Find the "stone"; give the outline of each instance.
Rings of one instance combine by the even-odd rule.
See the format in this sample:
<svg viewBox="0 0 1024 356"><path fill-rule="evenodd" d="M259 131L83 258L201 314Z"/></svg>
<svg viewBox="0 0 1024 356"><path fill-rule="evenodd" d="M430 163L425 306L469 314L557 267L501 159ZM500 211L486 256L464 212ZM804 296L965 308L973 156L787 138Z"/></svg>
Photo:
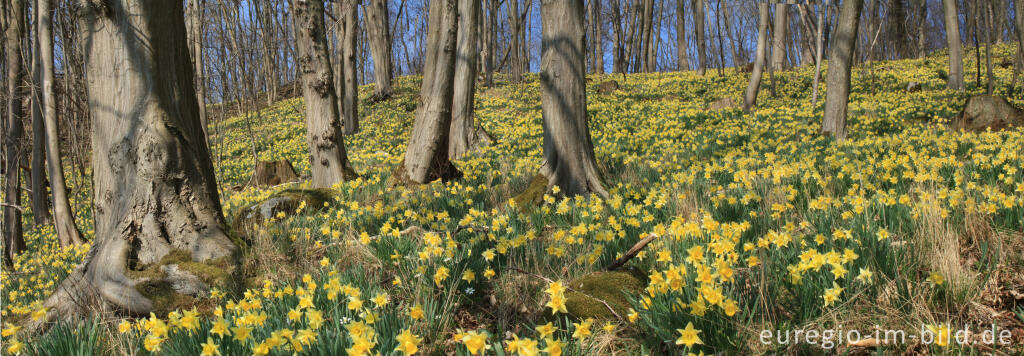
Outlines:
<svg viewBox="0 0 1024 356"><path fill-rule="evenodd" d="M242 209L237 213L233 221L233 229L244 242L249 242L254 236L255 230L262 224L275 218L280 214L291 216L301 212L299 208L305 203L303 211L317 211L334 203L335 192L328 189L287 189L272 195L265 200Z"/></svg>
<svg viewBox="0 0 1024 356"><path fill-rule="evenodd" d="M620 89L621 87L617 81L613 80L609 80L601 83L598 89L598 93L604 95L610 94Z"/></svg>
<svg viewBox="0 0 1024 356"><path fill-rule="evenodd" d="M625 317L630 306L625 293L636 295L642 294L644 283L631 273L615 271L617 272L597 272L585 275L570 282L567 286L572 289L565 292L566 300L566 309L571 317L579 319L591 318L600 319L614 318L613 313L607 308L611 306L619 316ZM600 301L608 302L607 307Z"/></svg>
<svg viewBox="0 0 1024 356"><path fill-rule="evenodd" d="M968 99L961 114L954 119L950 126L956 130L964 130L978 132L983 132L989 129L997 131L1024 126L1024 111L1010 104L1005 98L988 95L977 95Z"/></svg>
<svg viewBox="0 0 1024 356"><path fill-rule="evenodd" d="M706 110L718 111L719 110L734 108L741 108L732 98L728 97L724 97L719 99L718 99L709 104Z"/></svg>
<svg viewBox="0 0 1024 356"><path fill-rule="evenodd" d="M257 163L253 175L246 184L246 187L269 187L292 182L297 182L300 180L291 163L286 158L274 161L261 161Z"/></svg>

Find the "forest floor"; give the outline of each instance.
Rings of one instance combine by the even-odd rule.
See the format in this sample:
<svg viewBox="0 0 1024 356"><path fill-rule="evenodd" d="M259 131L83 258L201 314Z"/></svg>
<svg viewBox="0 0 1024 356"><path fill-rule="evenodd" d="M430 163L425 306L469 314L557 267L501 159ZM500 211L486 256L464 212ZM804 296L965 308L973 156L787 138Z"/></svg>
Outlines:
<svg viewBox="0 0 1024 356"><path fill-rule="evenodd" d="M244 291L217 290L197 307L135 320L109 316L54 326L44 335L29 335L9 321L37 316L41 302L82 258L89 247L59 248L51 227L27 230L28 249L11 269L2 269L3 352L38 355L71 354L289 355L386 354L539 354L737 354L982 353L1019 354L1024 346L1024 129L975 133L949 130L946 124L961 111L967 96L985 92L976 85L974 55L968 50L966 95L945 90L946 57L941 52L924 59L879 62L854 68L847 141L840 144L818 133L824 98L811 105L812 66L775 73L775 96L766 75L756 111L706 109L710 103L725 96L740 104L748 75L729 69L699 77L693 72L591 76L588 85L588 114L597 158L611 198L546 199L541 206L516 204L511 198L526 188L542 161L541 103L536 73L520 85L503 81L477 92L476 120L496 141L454 163L465 174L461 180L413 187L389 187L390 173L402 160L418 98L419 77L398 77L394 99L360 107L361 133L344 137L350 160L361 178L340 184L327 193L333 196L252 228L244 244L240 277ZM302 99L288 99L254 114L214 122L210 139L226 218L233 223L242 210L267 198L306 187L305 183L235 190L252 175L254 145L259 160L288 159L302 176L309 172ZM92 236L88 184L72 184L80 227ZM997 93L1022 108L1024 95L1008 93L1012 68L996 66ZM652 235L655 240L616 273L604 269L638 241ZM600 82L616 79L623 88L608 95L596 93ZM1013 57L1012 47L996 47L994 64ZM886 331L905 331L904 340L886 339ZM365 86L359 96L365 101L373 88ZM907 92L909 83L919 83L921 91Z"/></svg>

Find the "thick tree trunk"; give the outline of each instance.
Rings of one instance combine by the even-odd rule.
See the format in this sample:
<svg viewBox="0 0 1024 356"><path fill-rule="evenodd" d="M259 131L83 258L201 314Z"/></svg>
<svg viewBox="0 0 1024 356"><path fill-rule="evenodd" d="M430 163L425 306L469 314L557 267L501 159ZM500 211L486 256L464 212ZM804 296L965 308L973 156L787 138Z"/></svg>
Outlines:
<svg viewBox="0 0 1024 356"><path fill-rule="evenodd" d="M705 0L692 0L691 4L692 6L694 17L694 29L698 60L698 65L697 74L701 76L705 74L707 66L707 59L705 35Z"/></svg>
<svg viewBox="0 0 1024 356"><path fill-rule="evenodd" d="M687 52L688 45L686 41L685 21L686 15L684 8L685 0L676 0L676 31L677 53L677 66L679 71L689 70L689 64Z"/></svg>
<svg viewBox="0 0 1024 356"><path fill-rule="evenodd" d="M781 70L785 69L786 57L786 46L789 24L788 5L784 3L778 3L776 9L774 16L772 46L772 56L770 64L774 70Z"/></svg>
<svg viewBox="0 0 1024 356"><path fill-rule="evenodd" d="M542 37L541 86L542 112L544 123L544 163L540 170L542 175L547 178L547 189L557 186L565 196L585 195L595 193L603 197L607 196L597 165L588 125L586 109L585 73L583 30L583 0L542 0Z"/></svg>
<svg viewBox="0 0 1024 356"><path fill-rule="evenodd" d="M417 111L412 132L403 164L396 172L400 182L408 181L423 184L439 179L446 180L459 178L461 174L451 162L448 155L449 143L449 135L451 127L458 26L457 5L456 0L435 0L430 2L427 44L427 53L421 92L421 104Z"/></svg>
<svg viewBox="0 0 1024 356"><path fill-rule="evenodd" d="M359 132L358 111L358 91L359 77L357 73L358 66L357 55L358 13L357 0L342 0L342 8L344 28L344 34L340 40L342 49L341 58L344 73L343 77L344 85L342 107L344 134L351 135Z"/></svg>
<svg viewBox="0 0 1024 356"><path fill-rule="evenodd" d="M755 105L760 86L760 83L763 75L766 59L766 54L768 38L767 34L768 30L768 24L769 12L768 3L758 3L759 20L758 18L758 34L755 61L745 94L744 109L748 111Z"/></svg>
<svg viewBox="0 0 1024 356"><path fill-rule="evenodd" d="M508 11L510 35L510 51L512 56L509 68L510 80L516 83L521 82L523 79L522 55L522 46L520 33L522 30L519 15L518 4L519 0L505 0L508 4Z"/></svg>
<svg viewBox="0 0 1024 356"><path fill-rule="evenodd" d="M54 51L52 27L52 0L37 0L38 39L40 46L40 57L42 64L42 98L44 122L46 133L46 143L47 169L51 186L51 192L53 199L53 218L59 243L63 246L84 243L75 221L68 197L61 160L60 140L58 135L57 106L54 85L55 80L53 55Z"/></svg>
<svg viewBox="0 0 1024 356"><path fill-rule="evenodd" d="M812 107L815 106L818 98L818 90L821 74L821 66L823 58L824 47L823 30L824 32L826 14L829 8L829 0L824 0L824 5L818 8L817 32L816 34L815 69L812 90Z"/></svg>
<svg viewBox="0 0 1024 356"><path fill-rule="evenodd" d="M917 18L918 22L917 45L918 49L917 56L919 58L925 58L927 54L926 30L927 26L928 3L927 0L918 0L918 13Z"/></svg>
<svg viewBox="0 0 1024 356"><path fill-rule="evenodd" d="M205 96L205 74L203 52L203 40L202 19L203 13L202 4L202 0L189 0L191 12L189 19L189 28L191 33L190 40L190 45L193 61L195 75L196 89L196 93L198 101L200 120L204 134L204 141L208 139L208 120Z"/></svg>
<svg viewBox="0 0 1024 356"><path fill-rule="evenodd" d="M375 101L383 100L390 97L393 93L391 80L393 73L391 46L391 36L388 23L389 19L388 5L386 0L370 0L364 7L364 20L368 35L369 43L374 65L374 77L375 83L373 96Z"/></svg>
<svg viewBox="0 0 1024 356"><path fill-rule="evenodd" d="M58 319L70 320L85 313L112 309L135 315L163 312L174 306L157 302L168 299L181 300L169 295L205 296L212 285L226 283L235 266L238 248L227 236L209 153L202 136L185 32L182 1L108 0L99 8L92 1L81 4L80 28L84 39L90 114L92 120L95 218L95 239L85 259L43 304L48 308L47 322ZM180 262L195 261L221 272L213 274L200 272L163 257L183 255ZM140 277L137 271L152 270L158 276Z"/></svg>
<svg viewBox="0 0 1024 356"><path fill-rule="evenodd" d="M337 183L355 176L347 157L341 125L340 111L334 85L334 74L330 65L327 45L323 3L319 1L309 1L293 0L292 7L297 44L298 60L302 74L301 84L306 107L307 141L310 151L312 182L313 187L330 187Z"/></svg>
<svg viewBox="0 0 1024 356"><path fill-rule="evenodd" d="M43 226L51 222L48 185L46 175L46 136L45 125L42 110L42 95L41 91L42 77L42 66L40 55L39 41L34 41L33 62L32 76L33 80L31 99L32 105L32 130L33 134L32 147L31 178L31 192L30 196L35 227Z"/></svg>
<svg viewBox="0 0 1024 356"><path fill-rule="evenodd" d="M653 72L650 53L652 46L653 38L654 6L654 0L644 0L643 5L641 39L639 46L640 50L637 57L641 60L638 61L639 67L643 72Z"/></svg>
<svg viewBox="0 0 1024 356"><path fill-rule="evenodd" d="M944 15L947 45L949 50L949 64L948 87L953 90L963 91L965 88L963 68L963 57L959 26L959 19L956 0L943 0Z"/></svg>
<svg viewBox="0 0 1024 356"><path fill-rule="evenodd" d="M594 36L592 41L593 47L591 50L594 54L595 60L595 72L599 74L604 74L603 27L601 14L602 4L603 2L599 0L595 0L591 16L592 20L591 25Z"/></svg>
<svg viewBox="0 0 1024 356"><path fill-rule="evenodd" d="M24 130L22 124L24 91L21 86L25 74L22 66L23 62L22 41L26 34L26 0L15 0L4 7L5 27L6 81L8 100L5 118L3 144L4 159L5 193L3 219L4 263L11 265L15 256L23 251L25 247L23 236L20 203L20 165L23 145L22 138Z"/></svg>
<svg viewBox="0 0 1024 356"><path fill-rule="evenodd" d="M846 128L846 121L850 84L850 76L854 50L856 45L860 13L863 6L863 0L843 0L841 7L837 27L835 34L836 38L830 57L830 63L826 80L827 92L822 129L822 133L833 135L837 141L844 141L847 135Z"/></svg>
<svg viewBox="0 0 1024 356"><path fill-rule="evenodd" d="M1024 0L1014 0L1014 11L1015 15L1014 20L1015 33L1017 41L1017 52L1012 81L1010 84L1011 88L1017 85L1018 79L1022 70L1024 70Z"/></svg>
<svg viewBox="0 0 1024 356"><path fill-rule="evenodd" d="M474 123L474 94L477 65L479 54L477 50L478 30L478 23L480 8L480 0L459 0L459 22L457 34L457 50L455 67L451 126L450 126L448 155L451 160L457 159L476 147L476 133Z"/></svg>

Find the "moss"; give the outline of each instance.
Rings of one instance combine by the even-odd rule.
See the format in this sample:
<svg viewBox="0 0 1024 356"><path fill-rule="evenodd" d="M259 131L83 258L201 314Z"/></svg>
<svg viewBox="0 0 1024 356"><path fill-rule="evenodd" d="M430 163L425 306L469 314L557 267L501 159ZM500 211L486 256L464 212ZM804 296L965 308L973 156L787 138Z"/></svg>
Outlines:
<svg viewBox="0 0 1024 356"><path fill-rule="evenodd" d="M566 291L566 305L568 313L571 317L580 319L591 318L599 319L615 317L600 300L607 302L620 316L624 316L627 312L630 305L624 293L639 294L643 288L642 281L630 273L624 272L596 272L579 278L569 283L569 287L574 291Z"/></svg>
<svg viewBox="0 0 1024 356"><path fill-rule="evenodd" d="M238 290L239 286L235 277L234 256L226 256L203 262L197 262L193 261L189 252L182 250L172 250L158 262L145 266L140 270L128 270L124 273L128 278L139 281L135 288L138 292L152 301L154 306L154 310L158 315L162 315L171 310L192 308L198 300L190 296L176 292L165 279L166 275L160 268L167 265L177 265L179 269L183 270L197 277L207 285L211 287L217 287L226 292L232 292Z"/></svg>
<svg viewBox="0 0 1024 356"><path fill-rule="evenodd" d="M275 216L280 213L288 215L293 215L297 213L300 205L304 202L309 211L317 211L334 203L337 193L333 190L325 188L307 189L290 188L277 192L264 200L238 211L233 220L233 232L238 236L232 236L233 241L239 246L245 246L247 241L251 238L255 228L264 222L265 218L260 211L265 203L272 199L283 198L270 210L270 216Z"/></svg>
<svg viewBox="0 0 1024 356"><path fill-rule="evenodd" d="M518 206L523 207L529 204L537 205L541 203L544 195L547 191L547 187L548 181L546 177L541 174L536 174L531 180L524 191L512 198Z"/></svg>
<svg viewBox="0 0 1024 356"><path fill-rule="evenodd" d="M137 291L152 302L153 308L152 312L159 316L164 316L171 311L181 309L189 309L196 304L195 298L182 294L176 292L168 281L160 280L152 280L137 284L135 287Z"/></svg>

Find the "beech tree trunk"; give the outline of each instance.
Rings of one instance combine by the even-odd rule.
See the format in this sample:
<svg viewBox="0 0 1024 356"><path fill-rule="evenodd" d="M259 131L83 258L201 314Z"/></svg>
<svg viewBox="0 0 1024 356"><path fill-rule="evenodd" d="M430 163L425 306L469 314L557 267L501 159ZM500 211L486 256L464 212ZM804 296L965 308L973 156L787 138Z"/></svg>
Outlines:
<svg viewBox="0 0 1024 356"><path fill-rule="evenodd" d="M495 53L497 50L497 40L498 34L497 17L499 13L498 6L498 0L483 0L488 3L487 20L487 28L486 32L487 36L484 60L485 76L485 85L489 87L493 85L493 73L495 69Z"/></svg>
<svg viewBox="0 0 1024 356"><path fill-rule="evenodd" d="M844 0L841 5L839 17L835 34L836 38L832 49L826 82L827 88L822 129L822 133L833 135L837 141L844 141L847 135L846 128L846 121L850 84L850 76L854 50L856 45L860 13L863 6L863 0Z"/></svg>
<svg viewBox="0 0 1024 356"><path fill-rule="evenodd" d="M623 20L620 3L620 0L612 0L611 4L613 31L613 73L624 73L625 69L625 55L623 46L625 45L623 29Z"/></svg>
<svg viewBox="0 0 1024 356"><path fill-rule="evenodd" d="M701 76L705 74L707 66L707 58L705 36L705 0L692 0L691 4L693 8L694 20L694 29L698 60L698 65L697 74Z"/></svg>
<svg viewBox="0 0 1024 356"><path fill-rule="evenodd" d="M685 36L685 20L686 14L684 10L684 6L685 0L676 0L676 20L677 18L676 29L677 55L677 66L679 71L689 70L689 64L687 52L688 47Z"/></svg>
<svg viewBox="0 0 1024 356"><path fill-rule="evenodd" d="M310 151L310 163L313 187L330 187L339 182L355 177L355 173L350 166L344 144L339 107L334 84L334 74L331 67L327 45L323 3L319 1L293 0L292 7L297 45L298 62L302 74L301 83L306 109L307 141Z"/></svg>
<svg viewBox="0 0 1024 356"><path fill-rule="evenodd" d="M824 5L819 7L818 12L815 54L815 69L812 90L812 106L815 106L818 98L818 90L821 74L821 66L823 58L824 46L823 31L824 31L826 14L829 8L829 0L824 0Z"/></svg>
<svg viewBox="0 0 1024 356"><path fill-rule="evenodd" d="M430 2L427 47L421 93L421 103L417 111L412 132L403 164L396 172L400 181L408 180L415 183L424 184L438 179L447 180L459 178L461 174L448 158L449 136L451 127L458 26L458 8L456 0L434 0ZM519 66L513 64L513 71Z"/></svg>
<svg viewBox="0 0 1024 356"><path fill-rule="evenodd" d="M585 73L585 53L583 33L583 0L542 0L542 54L540 80L541 84L542 113L544 121L544 163L540 170L542 175L547 178L547 189L557 186L565 196L585 195L595 193L603 197L607 196L597 165L588 125L586 108Z"/></svg>
<svg viewBox="0 0 1024 356"><path fill-rule="evenodd" d="M32 125L33 138L32 143L31 184L31 192L30 196L35 227L43 226L51 222L48 185L46 175L46 136L45 125L42 110L42 95L41 91L42 77L42 65L40 55L39 41L34 41L33 48L33 84L31 89Z"/></svg>
<svg viewBox="0 0 1024 356"><path fill-rule="evenodd" d="M230 275L236 265L237 246L227 237L209 152L203 140L186 37L182 1L107 0L101 8L94 2L81 3L79 23L85 52L90 116L92 120L95 239L85 259L43 304L48 310L45 321L60 319L68 320L96 310L117 310L133 315L145 315L155 311L165 311L171 306L155 303L173 293L187 297L207 295L211 285L225 283L227 278L207 275L161 259L174 252ZM153 268L160 277L143 277L130 272Z"/></svg>
<svg viewBox="0 0 1024 356"><path fill-rule="evenodd" d="M918 14L917 19L918 23L917 27L918 31L917 36L917 48L918 46L917 58L925 58L927 54L926 30L927 26L928 2L927 0L918 0Z"/></svg>
<svg viewBox="0 0 1024 356"><path fill-rule="evenodd" d="M474 125L474 93L477 70L477 63L479 55L477 48L480 5L480 0L458 0L459 11L457 37L457 50L455 67L451 125L450 129L448 155L451 160L459 158L476 147L476 133Z"/></svg>
<svg viewBox="0 0 1024 356"><path fill-rule="evenodd" d="M358 111L358 70L356 41L358 33L358 12L357 0L342 0L343 21L344 25L343 36L340 40L342 49L341 58L344 75L343 105L342 112L343 116L344 134L351 135L359 132Z"/></svg>
<svg viewBox="0 0 1024 356"><path fill-rule="evenodd" d="M202 18L203 13L202 4L202 0L189 0L191 12L191 16L189 16L189 28L192 35L190 37L190 46L193 59L196 87L196 92L199 108L199 112L200 120L204 134L204 141L208 139L208 120L205 97L205 76L203 52L203 41Z"/></svg>
<svg viewBox="0 0 1024 356"><path fill-rule="evenodd" d="M386 0L370 0L364 7L364 20L374 65L374 78L375 82L373 97L375 101L383 100L390 97L393 93L392 84L393 66L391 48L391 35L388 23L389 19L388 5Z"/></svg>
<svg viewBox="0 0 1024 356"><path fill-rule="evenodd" d="M53 45L52 0L38 0L36 4L38 27L38 39L40 47L40 57L42 65L42 98L44 122L46 133L46 145L47 167L53 200L53 218L59 243L63 246L76 245L84 242L75 221L68 197L64 176L58 132L57 107L54 85L55 77L54 70Z"/></svg>
<svg viewBox="0 0 1024 356"><path fill-rule="evenodd" d="M758 22L758 34L755 61L745 94L744 106L744 110L748 111L755 106L766 61L766 54L768 38L767 34L768 30L769 9L768 4L763 2L758 4L759 17Z"/></svg>
<svg viewBox="0 0 1024 356"><path fill-rule="evenodd" d="M3 214L4 263L11 265L15 256L23 251L25 247L23 236L20 203L20 161L22 157L22 138L24 130L21 122L23 114L22 104L24 93L21 84L24 79L22 41L26 34L26 0L15 0L4 6L5 29L6 81L8 100L7 111L5 116L3 150L6 165L4 169L5 183L5 194Z"/></svg>
<svg viewBox="0 0 1024 356"><path fill-rule="evenodd" d="M776 9L774 16L772 46L772 56L770 64L774 70L785 70L786 56L787 51L786 46L789 24L788 9L788 5L784 3L778 3Z"/></svg>
<svg viewBox="0 0 1024 356"><path fill-rule="evenodd" d="M511 77L510 80L517 83L523 81L523 70L521 57L522 53L521 46L522 46L520 34L522 30L519 15L518 4L519 0L505 0L508 4L508 11L510 35L510 44L511 60L509 73Z"/></svg>
<svg viewBox="0 0 1024 356"><path fill-rule="evenodd" d="M946 37L949 54L949 64L948 87L953 90L963 91L965 88L963 69L963 58L962 45L960 37L959 23L959 19L956 0L942 0L943 2Z"/></svg>
<svg viewBox="0 0 1024 356"><path fill-rule="evenodd" d="M986 62L986 71L987 83L986 92L989 96L993 94L995 87L994 74L993 72L991 48L994 42L994 34L995 18L992 7L992 2L990 1L981 5L985 8L981 9L986 15L987 24L984 26L985 30L986 50L985 56Z"/></svg>
<svg viewBox="0 0 1024 356"><path fill-rule="evenodd" d="M1011 88L1017 84L1021 71L1024 70L1024 0L1014 0L1014 11L1015 15L1014 20L1015 26L1015 32L1017 39L1017 53L1011 85Z"/></svg>
<svg viewBox="0 0 1024 356"><path fill-rule="evenodd" d="M644 0L642 14L642 27L640 33L640 45L637 47L641 49L637 54L638 62L638 69L644 72L653 72L650 53L651 53L653 38L654 7L654 0Z"/></svg>
<svg viewBox="0 0 1024 356"><path fill-rule="evenodd" d="M593 52L595 60L595 72L599 74L604 74L603 43L603 27L601 18L602 1L599 0L595 0L591 15L591 25L593 36L591 53Z"/></svg>

